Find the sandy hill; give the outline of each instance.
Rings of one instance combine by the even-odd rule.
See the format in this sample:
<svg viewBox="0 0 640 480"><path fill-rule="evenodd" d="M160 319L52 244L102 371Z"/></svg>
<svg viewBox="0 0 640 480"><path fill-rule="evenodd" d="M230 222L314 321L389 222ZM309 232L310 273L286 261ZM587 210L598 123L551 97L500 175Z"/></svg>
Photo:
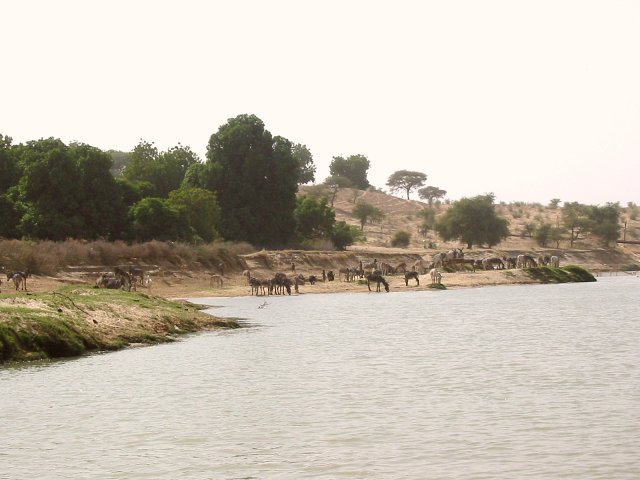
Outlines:
<svg viewBox="0 0 640 480"><path fill-rule="evenodd" d="M423 236L418 232L421 219L417 212L429 206L425 201L409 200L377 191L365 191L347 188L339 190L334 201L334 207L337 219L359 227L359 221L352 213L357 201L366 201L382 211L385 217L380 223L364 225L366 240L349 248L353 251L384 251L397 254L404 253L417 254L428 260L435 252L466 246L456 242L443 242L433 230ZM545 223L562 226L562 208L553 208L536 203L513 202L496 204L496 212L509 221L510 237L491 250L475 246L471 251L466 251L467 256L482 257L492 254L504 254L518 252L526 252L560 254L570 261L598 270L605 270L640 265L640 244L620 244L615 248L602 248L598 238L590 235L577 241L571 249L568 234L563 238L557 249L555 244L545 248L538 246L535 240L528 235L526 226ZM640 209L636 212L631 208L623 208L621 220L627 223L626 227L625 240L640 242ZM392 237L398 230L405 230L411 234L411 243L407 249L395 249L390 247ZM433 205L436 210L436 218L446 212L450 205L446 204ZM318 187L301 186L300 194L313 194Z"/></svg>

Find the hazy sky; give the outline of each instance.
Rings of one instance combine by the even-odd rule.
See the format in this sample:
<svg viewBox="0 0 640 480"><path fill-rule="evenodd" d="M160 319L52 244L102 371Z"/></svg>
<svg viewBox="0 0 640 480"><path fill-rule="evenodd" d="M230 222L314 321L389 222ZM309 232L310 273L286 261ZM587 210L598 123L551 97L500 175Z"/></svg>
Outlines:
<svg viewBox="0 0 640 480"><path fill-rule="evenodd" d="M317 182L326 178L332 157L363 153L370 160L369 181L382 188L390 174L402 168L428 174L427 184L446 190L450 199L494 192L498 201L536 201L545 204L552 198L592 204L640 202L640 1L539 1L283 1L279 0L217 1L57 1L0 0L2 58L0 132L19 142L53 136L66 142L79 141L104 149L131 150L141 138L155 143L161 151L179 143L192 147L204 160L208 138L228 119L244 112L259 116L271 133L308 146L315 158Z"/></svg>

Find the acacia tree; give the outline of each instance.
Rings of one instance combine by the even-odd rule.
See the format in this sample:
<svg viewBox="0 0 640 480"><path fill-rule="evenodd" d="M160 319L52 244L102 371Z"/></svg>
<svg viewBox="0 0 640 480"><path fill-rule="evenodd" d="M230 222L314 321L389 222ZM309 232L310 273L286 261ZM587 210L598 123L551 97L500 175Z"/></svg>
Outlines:
<svg viewBox="0 0 640 480"><path fill-rule="evenodd" d="M353 209L352 213L360 222L361 230L363 230L365 225L368 220L377 219L379 222L384 216L383 212L379 209L365 201L359 201Z"/></svg>
<svg viewBox="0 0 640 480"><path fill-rule="evenodd" d="M608 247L612 242L616 242L619 238L621 229L619 221L620 219L620 207L619 203L613 203L609 202L604 206L591 206L588 212L588 215L592 223L592 233L599 236L603 246Z"/></svg>
<svg viewBox="0 0 640 480"><path fill-rule="evenodd" d="M427 186L418 190L418 195L423 199L427 199L429 206L433 205L434 200L444 197L447 192L434 186Z"/></svg>
<svg viewBox="0 0 640 480"><path fill-rule="evenodd" d="M367 172L370 167L370 162L364 155L358 154L356 155L352 155L346 158L338 156L333 157L333 159L330 165L330 175L344 177L350 180L354 187L364 190L368 188L370 185L367 178Z"/></svg>
<svg viewBox="0 0 640 480"><path fill-rule="evenodd" d="M333 208L335 200L339 191L345 188L354 188L353 182L349 179L345 177L338 175L331 175L325 179L324 184L329 190L331 194L330 201L330 206Z"/></svg>
<svg viewBox="0 0 640 480"><path fill-rule="evenodd" d="M401 191L405 191L408 199L410 198L410 192L415 189L424 185L427 178L426 174L417 171L399 170L390 175L388 179L387 184L392 192Z"/></svg>
<svg viewBox="0 0 640 480"><path fill-rule="evenodd" d="M213 188L217 193L221 211L220 233L227 240L246 241L256 245L283 245L292 238L295 227L293 213L296 207L296 196L299 166L292 154L292 145L287 139L277 136L273 137L265 128L264 124L257 116L243 114L231 119L211 136L208 144L207 159L211 166Z"/></svg>
<svg viewBox="0 0 640 480"><path fill-rule="evenodd" d="M578 239L580 235L589 231L593 227L593 223L588 215L589 206L575 202L565 202L562 209L563 224L570 234L570 246L574 247L574 241Z"/></svg>
<svg viewBox="0 0 640 480"><path fill-rule="evenodd" d="M464 198L454 203L436 223L436 230L445 241L456 239L467 244L467 248L471 249L474 244L486 244L491 248L509 235L507 220L498 216L495 211L494 196L490 194L468 198Z"/></svg>

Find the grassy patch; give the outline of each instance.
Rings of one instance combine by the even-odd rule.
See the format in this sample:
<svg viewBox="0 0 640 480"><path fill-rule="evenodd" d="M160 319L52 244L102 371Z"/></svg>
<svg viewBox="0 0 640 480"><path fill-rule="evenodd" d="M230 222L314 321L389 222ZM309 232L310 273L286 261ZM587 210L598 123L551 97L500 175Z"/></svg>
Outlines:
<svg viewBox="0 0 640 480"><path fill-rule="evenodd" d="M595 277L589 272L583 268L575 265L569 265L559 268L545 266L525 269L525 272L533 278L543 283L557 283L580 282L592 282L596 281Z"/></svg>
<svg viewBox="0 0 640 480"><path fill-rule="evenodd" d="M201 306L181 301L174 302L140 293L72 286L66 286L54 292L41 294L23 293L4 295L0 296L0 362L32 360L36 359L79 356L89 351L119 349L133 343L156 343L174 340L180 334L195 332L209 327L236 328L240 326L237 321L220 319L204 313Z"/></svg>
<svg viewBox="0 0 640 480"><path fill-rule="evenodd" d="M428 288L440 290L446 290L446 286L445 285L440 283L435 283L437 284L428 284Z"/></svg>

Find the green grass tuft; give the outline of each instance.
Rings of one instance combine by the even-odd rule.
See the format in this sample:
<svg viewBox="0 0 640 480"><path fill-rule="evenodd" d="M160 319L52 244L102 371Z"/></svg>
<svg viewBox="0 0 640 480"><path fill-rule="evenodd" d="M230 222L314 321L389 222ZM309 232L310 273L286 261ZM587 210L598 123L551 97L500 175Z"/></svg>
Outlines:
<svg viewBox="0 0 640 480"><path fill-rule="evenodd" d="M569 265L559 268L544 266L525 269L526 272L533 278L543 283L557 283L580 282L592 282L596 281L595 277L589 272L583 268L575 265Z"/></svg>

